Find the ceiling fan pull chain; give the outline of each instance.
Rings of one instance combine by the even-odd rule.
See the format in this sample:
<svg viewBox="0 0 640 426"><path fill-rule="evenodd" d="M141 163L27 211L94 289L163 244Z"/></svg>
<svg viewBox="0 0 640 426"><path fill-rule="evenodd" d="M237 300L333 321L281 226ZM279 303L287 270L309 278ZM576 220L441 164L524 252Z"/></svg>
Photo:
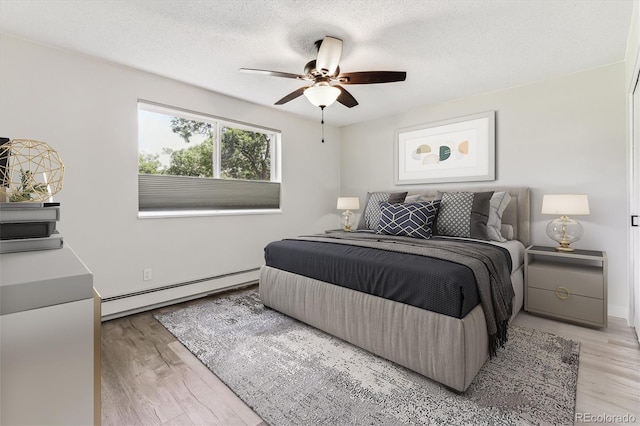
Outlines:
<svg viewBox="0 0 640 426"><path fill-rule="evenodd" d="M324 137L324 106L321 106L321 111L322 117L321 115L322 133L322 143L324 143L325 142Z"/></svg>

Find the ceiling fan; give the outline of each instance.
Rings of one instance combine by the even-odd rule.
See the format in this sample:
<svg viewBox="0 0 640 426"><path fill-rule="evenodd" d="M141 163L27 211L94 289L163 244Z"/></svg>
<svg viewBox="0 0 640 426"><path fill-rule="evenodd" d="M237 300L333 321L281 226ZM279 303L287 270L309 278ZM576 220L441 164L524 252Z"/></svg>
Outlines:
<svg viewBox="0 0 640 426"><path fill-rule="evenodd" d="M244 68L239 69L243 72L303 80L311 83L292 92L276 102L275 105L281 105L293 100L304 94L312 104L323 109L336 101L350 108L358 105L357 100L341 85L356 84L373 84L403 81L406 79L406 72L394 71L370 71L343 73L340 72L339 62L342 54L342 40L334 37L327 36L322 40L314 42L318 51L317 58L308 62L305 66L303 75L274 71Z"/></svg>

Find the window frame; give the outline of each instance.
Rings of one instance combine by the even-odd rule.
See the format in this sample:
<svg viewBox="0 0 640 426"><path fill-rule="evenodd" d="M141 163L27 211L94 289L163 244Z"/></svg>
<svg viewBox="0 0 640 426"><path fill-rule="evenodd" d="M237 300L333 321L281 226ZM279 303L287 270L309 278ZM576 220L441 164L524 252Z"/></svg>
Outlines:
<svg viewBox="0 0 640 426"><path fill-rule="evenodd" d="M222 181L234 181L241 185L244 180L220 177L221 167L221 157L222 129L226 127L265 134L270 136L270 180L247 180L248 183L274 183L278 185L278 208L241 208L237 209L219 208L200 208L190 209L186 208L164 209L141 209L141 203L140 177L139 178L138 203L138 218L198 217L203 216L230 215L265 214L281 213L282 192L281 179L281 131L276 129L190 110L184 108L171 106L143 99L137 99L137 111L147 111L172 117L176 117L208 123L213 125L214 129L213 168L213 177L193 177L193 179L210 179ZM138 173L139 176L173 176L174 175L155 175ZM137 141L138 145L138 155L141 151L139 144L140 136L138 131ZM138 114L138 127L140 122Z"/></svg>

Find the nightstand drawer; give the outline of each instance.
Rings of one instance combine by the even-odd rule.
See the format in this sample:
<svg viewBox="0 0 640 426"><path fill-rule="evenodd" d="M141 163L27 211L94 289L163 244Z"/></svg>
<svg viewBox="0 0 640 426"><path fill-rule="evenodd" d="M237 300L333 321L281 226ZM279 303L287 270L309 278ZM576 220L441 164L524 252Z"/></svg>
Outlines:
<svg viewBox="0 0 640 426"><path fill-rule="evenodd" d="M554 292L560 287L564 287L572 295L576 295L599 299L604 299L603 274L601 268L582 265L558 265L551 262L536 262L528 264L527 275L527 286Z"/></svg>
<svg viewBox="0 0 640 426"><path fill-rule="evenodd" d="M571 320L588 322L594 325L600 325L605 324L604 317L604 309L603 300L571 294L565 299L561 299L567 295L560 293L560 297L553 291L528 287L527 294L528 308L530 311L565 318Z"/></svg>

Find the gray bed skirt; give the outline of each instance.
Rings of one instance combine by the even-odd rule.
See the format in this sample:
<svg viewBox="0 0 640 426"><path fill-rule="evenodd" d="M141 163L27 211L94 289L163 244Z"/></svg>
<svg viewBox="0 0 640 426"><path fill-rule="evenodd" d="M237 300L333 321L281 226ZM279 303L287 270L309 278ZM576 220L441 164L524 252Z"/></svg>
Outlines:
<svg viewBox="0 0 640 426"><path fill-rule="evenodd" d="M263 304L285 314L421 374L458 391L466 390L488 357L488 337L484 314L480 304L465 317L458 319L284 271L263 265L260 272L259 293ZM522 272L520 268L512 276L516 293L513 318L522 305Z"/></svg>

